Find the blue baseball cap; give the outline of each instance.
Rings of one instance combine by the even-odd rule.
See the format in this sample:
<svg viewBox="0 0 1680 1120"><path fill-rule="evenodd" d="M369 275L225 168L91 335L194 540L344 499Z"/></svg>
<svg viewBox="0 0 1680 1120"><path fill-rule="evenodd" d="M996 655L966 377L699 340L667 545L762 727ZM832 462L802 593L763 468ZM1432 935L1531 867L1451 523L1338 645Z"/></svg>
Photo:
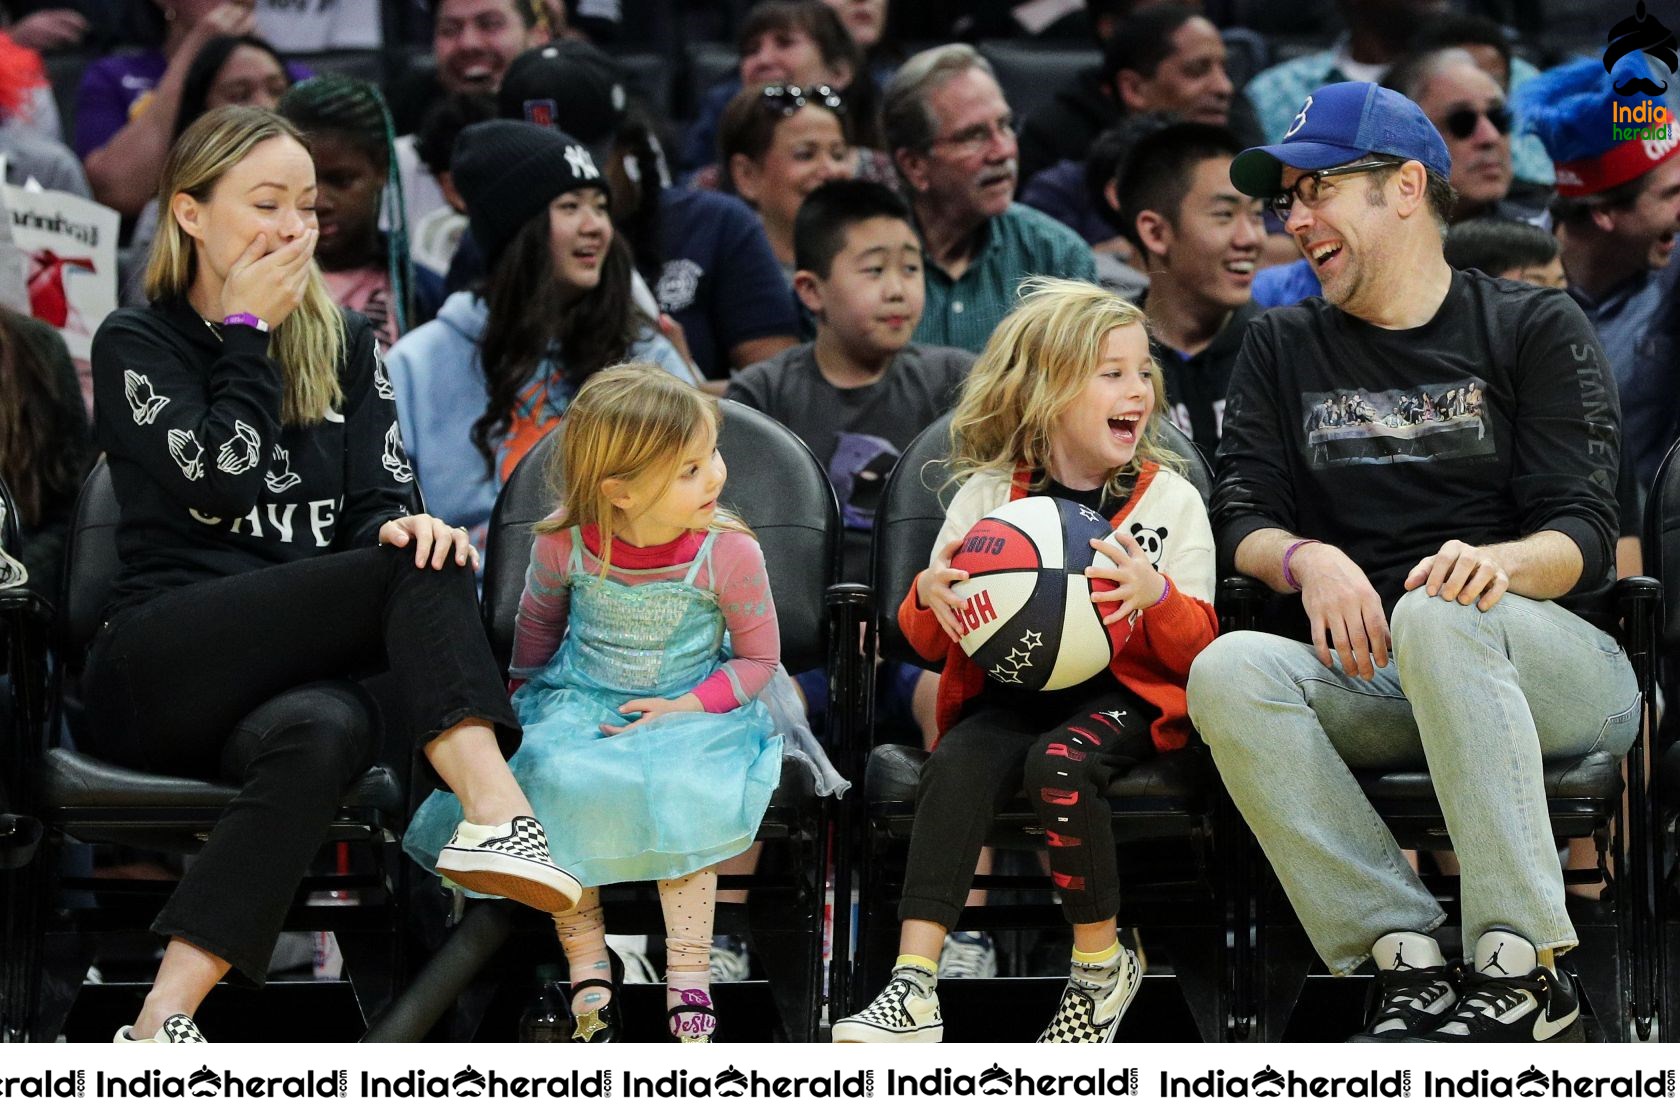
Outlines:
<svg viewBox="0 0 1680 1120"><path fill-rule="evenodd" d="M1418 161L1443 178L1450 177L1450 157L1444 139L1419 106L1399 93L1369 82L1345 82L1322 86L1309 95L1280 143L1244 150L1231 162L1230 177L1235 188L1252 197L1267 197L1279 192L1283 165L1313 171L1339 166L1372 154Z"/></svg>

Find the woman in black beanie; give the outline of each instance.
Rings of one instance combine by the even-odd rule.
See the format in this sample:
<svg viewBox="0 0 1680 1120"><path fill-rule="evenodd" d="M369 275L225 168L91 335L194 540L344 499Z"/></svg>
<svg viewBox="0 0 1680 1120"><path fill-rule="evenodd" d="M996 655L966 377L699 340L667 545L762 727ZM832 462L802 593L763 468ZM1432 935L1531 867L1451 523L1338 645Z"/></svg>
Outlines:
<svg viewBox="0 0 1680 1120"><path fill-rule="evenodd" d="M578 387L601 368L624 361L649 361L692 383L695 378L687 362L631 300L632 252L610 220L610 186L586 146L566 133L525 122L498 120L469 126L457 139L451 166L452 179L466 203L473 239L483 252L487 274L478 291L458 292L447 300L435 320L403 336L387 358L407 448L429 510L451 523L467 526L480 546L496 494L519 460L557 423Z"/></svg>

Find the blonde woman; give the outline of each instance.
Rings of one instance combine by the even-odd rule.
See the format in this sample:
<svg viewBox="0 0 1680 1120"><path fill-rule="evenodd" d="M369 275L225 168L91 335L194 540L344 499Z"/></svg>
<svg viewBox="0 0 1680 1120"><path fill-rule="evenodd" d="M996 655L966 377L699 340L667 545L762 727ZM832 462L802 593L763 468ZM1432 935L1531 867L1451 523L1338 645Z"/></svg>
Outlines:
<svg viewBox="0 0 1680 1120"><path fill-rule="evenodd" d="M1024 286L1022 303L1000 324L971 372L952 421L954 475L959 483L925 569L899 607L898 624L923 658L944 661L937 699L938 742L921 776L901 907L900 953L889 984L867 1008L834 1024L835 1042L937 1042L943 1037L935 963L947 932L956 927L994 811L1024 788L1046 830L1051 874L1075 937L1070 980L1041 1042L1109 1042L1140 981L1138 961L1117 939L1118 873L1105 790L1112 779L1157 752L1184 747L1189 728L1183 691L1191 659L1215 637L1213 541L1205 504L1157 442L1163 378L1151 357L1142 311L1093 284L1070 280L1034 280ZM1032 693L991 682L958 645L959 547L971 527L997 507L1030 494L1046 494L1084 504L1117 529L1120 546L1092 541L1117 567L1112 590L1093 592L1106 624L1126 637L1106 672L1072 688ZM1160 549L1154 563L1135 537L1146 529Z"/></svg>
<svg viewBox="0 0 1680 1120"><path fill-rule="evenodd" d="M717 504L728 471L717 449L718 415L714 400L656 366L629 364L603 370L585 382L569 408L555 486L560 509L537 527L513 651L513 676L526 682L513 697L528 743L512 764L554 839L555 850L588 888L576 910L555 920L570 967L574 1041L598 1043L624 1040L597 887L624 881L657 881L666 923L667 1007L670 1031L681 1042L709 1042L715 1029L709 970L718 863L749 847L780 776L782 744L761 694L779 675L779 632L761 551L751 533ZM404 840L407 850L427 866L461 813L453 798L440 793L423 805Z"/></svg>
<svg viewBox="0 0 1680 1120"><path fill-rule="evenodd" d="M330 707L291 690L389 667L399 681L428 770L463 797L468 811L439 863L456 882L556 913L573 907L581 887L548 856L546 841L506 763L521 737L478 617L472 571L478 560L463 531L409 510L413 489L387 381L367 319L334 307L316 265L315 170L295 128L266 110L232 107L210 111L182 135L164 167L159 228L146 275L149 307L120 310L105 321L93 346L98 443L106 453L121 514L116 536L121 560L106 619L90 652L83 687L95 734L90 751L149 771L226 780L242 787L152 928L169 942L140 1017L117 1041L203 1041L190 1016L223 976L261 985L284 914L347 784L373 761L373 743L340 735Z"/></svg>

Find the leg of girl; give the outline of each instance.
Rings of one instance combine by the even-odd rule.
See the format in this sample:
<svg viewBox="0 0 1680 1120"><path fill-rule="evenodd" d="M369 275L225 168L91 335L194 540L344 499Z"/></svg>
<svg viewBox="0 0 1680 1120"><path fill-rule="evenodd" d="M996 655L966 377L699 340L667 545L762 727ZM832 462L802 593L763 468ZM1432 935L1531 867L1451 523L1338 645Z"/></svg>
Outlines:
<svg viewBox="0 0 1680 1120"><path fill-rule="evenodd" d="M671 1033L682 1043L709 1043L718 1025L710 996L710 956L717 889L717 869L714 865L678 879L661 880L658 886L666 927L667 971L667 1006Z"/></svg>
<svg viewBox="0 0 1680 1120"><path fill-rule="evenodd" d="M866 1009L834 1023L834 1042L939 1042L944 1035L936 990L938 958L946 935L960 919L980 852L994 815L1020 791L1023 759L1045 724L1033 704L1001 704L975 709L944 736L923 770L919 783L902 903L900 953L887 986Z"/></svg>
<svg viewBox="0 0 1680 1120"><path fill-rule="evenodd" d="M1119 900L1118 876L1111 816L1105 793L1114 777L1155 753L1149 730L1154 711L1122 690L1084 706L1081 714L1037 740L1025 761L1025 787L1046 834L1052 878L1060 894L1064 914L1075 928L1071 975L1054 1018L1038 1039L1050 1043L1110 1043L1141 979L1137 958L1118 943L1116 922Z"/></svg>
<svg viewBox="0 0 1680 1120"><path fill-rule="evenodd" d="M575 910L553 916L555 927L569 966L573 1028L571 1040L575 1042L602 1043L622 1041L621 1020L614 1002L617 992L606 941L604 920L597 888L584 888Z"/></svg>

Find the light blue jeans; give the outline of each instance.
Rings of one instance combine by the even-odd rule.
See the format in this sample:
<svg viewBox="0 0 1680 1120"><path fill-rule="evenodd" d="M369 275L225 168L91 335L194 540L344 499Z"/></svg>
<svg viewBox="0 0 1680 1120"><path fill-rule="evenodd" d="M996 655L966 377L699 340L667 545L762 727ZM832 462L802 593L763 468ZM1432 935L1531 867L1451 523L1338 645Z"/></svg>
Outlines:
<svg viewBox="0 0 1680 1120"><path fill-rule="evenodd" d="M1247 630L1222 635L1195 660L1187 685L1190 717L1210 748L1228 790L1261 844L1320 957L1338 974L1357 969L1379 937L1394 930L1431 931L1446 917L1401 853L1393 836L1366 799L1352 770L1428 767L1460 865L1464 944L1494 925L1511 928L1541 948L1567 949L1578 943L1565 908L1560 864L1546 809L1541 760L1576 758L1597 747L1621 756L1630 748L1639 725L1640 698L1630 662L1612 637L1555 604L1507 594L1487 613L1414 590L1398 601L1391 622L1393 657L1369 682L1322 666L1310 644Z"/></svg>

